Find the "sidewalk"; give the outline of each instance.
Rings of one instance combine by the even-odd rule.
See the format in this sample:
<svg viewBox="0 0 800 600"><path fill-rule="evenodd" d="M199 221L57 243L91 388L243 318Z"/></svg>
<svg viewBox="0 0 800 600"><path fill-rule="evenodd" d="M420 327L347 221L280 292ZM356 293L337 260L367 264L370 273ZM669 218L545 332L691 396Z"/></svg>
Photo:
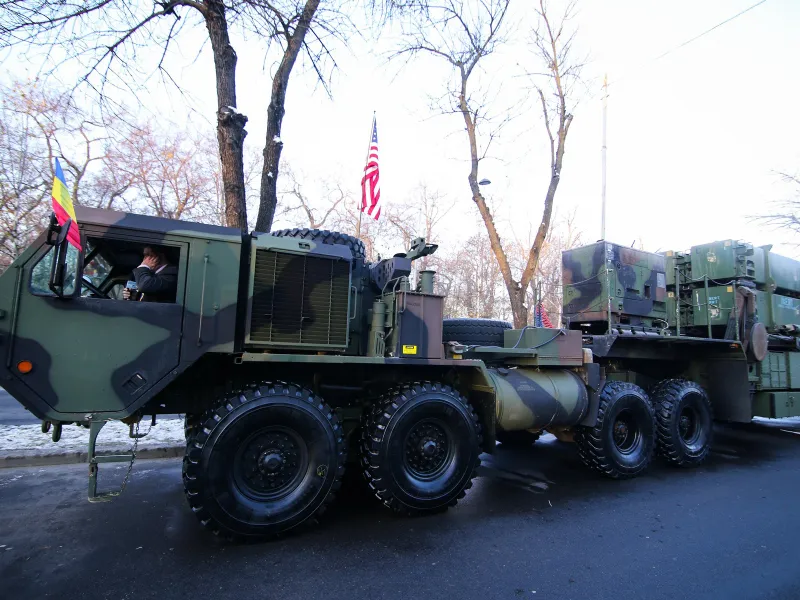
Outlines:
<svg viewBox="0 0 800 600"><path fill-rule="evenodd" d="M0 425L0 468L87 462L89 432L87 428L70 425L63 427L61 439L57 444L51 440L51 433L41 433L41 424L20 425ZM139 440L137 447L137 458L169 458L182 456L185 448L183 419L161 419L151 430L149 420L140 423L140 433L149 432L147 436ZM111 454L130 451L135 441L129 438L129 426L117 421L107 423L98 437L97 447L100 454Z"/></svg>

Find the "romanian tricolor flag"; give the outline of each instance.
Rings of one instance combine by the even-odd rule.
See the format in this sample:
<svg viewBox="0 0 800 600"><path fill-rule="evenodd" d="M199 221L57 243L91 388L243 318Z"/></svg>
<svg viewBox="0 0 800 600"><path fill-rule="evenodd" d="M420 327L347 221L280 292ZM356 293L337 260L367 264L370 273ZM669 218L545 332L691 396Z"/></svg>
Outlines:
<svg viewBox="0 0 800 600"><path fill-rule="evenodd" d="M67 188L64 176L59 160L55 158L55 176L52 191L52 198L53 210L56 216L58 223L63 226L70 218L72 222L67 235L67 240L76 248L80 251L82 249L79 230L74 207Z"/></svg>

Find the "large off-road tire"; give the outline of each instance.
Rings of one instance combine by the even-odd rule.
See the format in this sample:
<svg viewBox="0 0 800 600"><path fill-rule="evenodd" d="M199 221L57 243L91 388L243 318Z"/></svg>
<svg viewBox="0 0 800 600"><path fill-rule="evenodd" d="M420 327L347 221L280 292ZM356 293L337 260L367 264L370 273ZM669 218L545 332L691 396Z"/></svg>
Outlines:
<svg viewBox="0 0 800 600"><path fill-rule="evenodd" d="M512 328L512 324L505 321L488 319L454 318L456 319L443 319L443 342L457 342L464 345L497 346L502 347L504 342L504 332Z"/></svg>
<svg viewBox="0 0 800 600"><path fill-rule="evenodd" d="M194 413L186 413L184 417L184 427L185 439L187 443L192 436L203 423L203 415Z"/></svg>
<svg viewBox="0 0 800 600"><path fill-rule="evenodd" d="M186 495L190 506L202 524L214 533L236 538L255 539L277 535L304 523L313 522L332 500L341 483L345 462L345 443L341 426L336 415L326 403L308 390L292 384L277 382L249 386L239 393L227 396L205 414L203 424L189 441L184 459L183 478Z"/></svg>
<svg viewBox="0 0 800 600"><path fill-rule="evenodd" d="M503 446L517 448L529 447L539 439L541 432L533 432L525 430L515 431L505 431L497 429L496 434L496 438Z"/></svg>
<svg viewBox="0 0 800 600"><path fill-rule="evenodd" d="M642 388L630 383L612 381L605 384L599 399L597 421L594 427L576 427L575 438L581 459L590 468L606 476L617 479L630 478L640 474L649 466L655 449L656 433L654 410L646 393Z"/></svg>
<svg viewBox="0 0 800 600"><path fill-rule="evenodd" d="M657 429L657 452L670 463L677 466L690 467L699 464L705 460L710 452L713 433L713 414L710 400L701 386L694 382L680 379L669 379L659 382L651 392L655 410Z"/></svg>
<svg viewBox="0 0 800 600"><path fill-rule="evenodd" d="M471 486L480 462L481 444L481 429L474 410L465 398L449 386L434 382L418 382L402 386L386 394L376 402L364 422L361 447L363 472L371 490L382 503L394 511L409 514L421 514L441 511L455 505Z"/></svg>
<svg viewBox="0 0 800 600"><path fill-rule="evenodd" d="M354 259L359 259L364 260L366 256L365 244L359 239L347 234L326 230L311 229L305 228L293 228L291 229L281 229L270 232L271 235L278 237L289 237L303 239L325 244L337 244L347 246L351 251Z"/></svg>

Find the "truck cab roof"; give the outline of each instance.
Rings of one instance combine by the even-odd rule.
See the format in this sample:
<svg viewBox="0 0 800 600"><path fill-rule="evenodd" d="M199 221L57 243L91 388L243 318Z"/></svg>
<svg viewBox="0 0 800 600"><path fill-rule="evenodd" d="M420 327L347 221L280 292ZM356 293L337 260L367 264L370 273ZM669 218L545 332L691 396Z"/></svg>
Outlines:
<svg viewBox="0 0 800 600"><path fill-rule="evenodd" d="M190 237L221 239L229 241L241 241L242 232L236 228L144 215L92 208L81 206L75 206L76 214L79 225L92 225L107 226L167 234L178 234Z"/></svg>

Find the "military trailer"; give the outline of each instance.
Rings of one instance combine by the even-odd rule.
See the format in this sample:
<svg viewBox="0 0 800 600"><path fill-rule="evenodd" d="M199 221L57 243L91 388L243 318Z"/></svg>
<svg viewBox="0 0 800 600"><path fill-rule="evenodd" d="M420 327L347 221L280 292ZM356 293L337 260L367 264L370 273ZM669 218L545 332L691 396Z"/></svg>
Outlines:
<svg viewBox="0 0 800 600"><path fill-rule="evenodd" d="M78 207L82 251L66 240L67 227L53 223L0 277L0 383L41 421L56 442L67 424L89 430L89 499L106 500L115 493L97 491L100 464L135 459L135 452L108 456L97 452L98 434L110 419L129 423L131 438L141 436L139 422L166 414L185 415L186 444L182 477L189 506L206 529L232 538L273 536L316 519L332 501L346 469L360 472L377 499L396 512L415 514L438 512L456 504L471 486L482 453L494 451L496 444L531 444L544 430L574 441L586 466L612 478L633 477L646 469L656 451L674 465L694 466L709 454L713 417L730 421L800 413L794 402L800 383L797 325L775 293L796 302L797 264L763 252L732 256L733 275L692 264L690 253L664 256L643 253L604 242L564 253L564 328L512 327L503 321L443 318L443 297L435 292L433 271L412 274L413 261L437 250L420 238L406 251L371 264L359 239L334 232L304 229L247 234L235 229ZM123 291L146 246L159 248L179 275L173 301L137 302L123 299ZM772 310L769 321L760 320L761 310Z"/></svg>

